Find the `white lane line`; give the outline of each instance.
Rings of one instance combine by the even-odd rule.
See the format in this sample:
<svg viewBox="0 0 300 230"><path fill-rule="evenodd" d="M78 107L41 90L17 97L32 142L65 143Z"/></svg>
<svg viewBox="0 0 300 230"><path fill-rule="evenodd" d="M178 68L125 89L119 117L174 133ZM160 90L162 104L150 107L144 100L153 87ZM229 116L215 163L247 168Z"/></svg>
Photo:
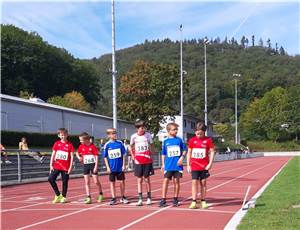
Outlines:
<svg viewBox="0 0 300 230"><path fill-rule="evenodd" d="M243 202L241 208L243 209L246 201L247 199L247 197L251 188L251 185L249 185L246 192Z"/></svg>
<svg viewBox="0 0 300 230"><path fill-rule="evenodd" d="M270 163L259 168L246 173L239 176L230 180L213 187L207 190L207 192L225 185L240 178L248 175L264 168L269 166L270 165L275 163L273 162ZM166 207L151 213L130 223L118 229L118 230L122 230L132 226L133 225L142 221L158 213L162 212L167 209L171 207L169 206ZM191 199L191 197L188 198L183 201L185 201Z"/></svg>

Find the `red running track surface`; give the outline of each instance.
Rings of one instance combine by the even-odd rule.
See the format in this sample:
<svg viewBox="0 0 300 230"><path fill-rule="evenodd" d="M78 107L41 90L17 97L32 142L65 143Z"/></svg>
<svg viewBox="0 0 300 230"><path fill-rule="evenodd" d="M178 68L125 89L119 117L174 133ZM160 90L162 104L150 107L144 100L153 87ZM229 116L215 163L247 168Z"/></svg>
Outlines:
<svg viewBox="0 0 300 230"><path fill-rule="evenodd" d="M200 209L192 210L188 209L191 199L191 177L186 171L181 181L180 206L176 207L171 206L173 194L173 186L170 182L167 202L169 206L162 208L157 207L161 196L163 176L159 170L155 170L155 175L151 177L153 204L149 206L136 207L137 197L137 190L136 179L132 173L126 173L126 194L131 203L126 205L118 203L114 206L109 206L110 194L108 176L100 176L105 198L104 202L100 203L95 202L97 194L95 187L91 182L93 203L89 205L83 204L85 193L83 178L69 180L68 203L64 204L51 204L54 194L52 189L47 182L6 187L1 189L1 229L108 229L223 229L235 213L241 208L248 186L252 186L247 199L250 199L291 157L261 157L256 158L214 163L208 183L207 201L210 205L209 209ZM116 193L119 194L119 188Z"/></svg>

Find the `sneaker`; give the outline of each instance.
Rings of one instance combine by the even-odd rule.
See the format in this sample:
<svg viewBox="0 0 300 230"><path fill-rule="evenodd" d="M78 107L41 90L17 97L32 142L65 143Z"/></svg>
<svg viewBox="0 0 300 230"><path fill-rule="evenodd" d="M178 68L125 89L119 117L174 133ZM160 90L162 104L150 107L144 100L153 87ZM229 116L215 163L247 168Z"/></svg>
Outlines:
<svg viewBox="0 0 300 230"><path fill-rule="evenodd" d="M206 209L210 206L205 202L207 201L201 201L201 205L202 209Z"/></svg>
<svg viewBox="0 0 300 230"><path fill-rule="evenodd" d="M151 198L147 198L146 204L149 205L153 204L152 203L152 202Z"/></svg>
<svg viewBox="0 0 300 230"><path fill-rule="evenodd" d="M67 201L66 197L64 197L61 195L60 203L67 203Z"/></svg>
<svg viewBox="0 0 300 230"><path fill-rule="evenodd" d="M172 201L173 206L177 207L178 205L179 207L179 203L178 199L173 199L173 203Z"/></svg>
<svg viewBox="0 0 300 230"><path fill-rule="evenodd" d="M142 199L139 199L136 206L142 206L143 204L143 203Z"/></svg>
<svg viewBox="0 0 300 230"><path fill-rule="evenodd" d="M42 164L45 160L45 157L43 155L40 159L40 161Z"/></svg>
<svg viewBox="0 0 300 230"><path fill-rule="evenodd" d="M60 201L62 196L60 195L56 196L58 195L56 195L53 200L52 202L53 204L61 202Z"/></svg>
<svg viewBox="0 0 300 230"><path fill-rule="evenodd" d="M7 164L11 164L12 162L8 160L5 160L6 165Z"/></svg>
<svg viewBox="0 0 300 230"><path fill-rule="evenodd" d="M197 209L198 207L197 208L197 204L194 200L189 207L189 209Z"/></svg>
<svg viewBox="0 0 300 230"><path fill-rule="evenodd" d="M165 199L161 199L160 204L159 202L159 207L166 207L166 200Z"/></svg>
<svg viewBox="0 0 300 230"><path fill-rule="evenodd" d="M92 202L90 197L87 197L84 201L85 204L91 204Z"/></svg>
<svg viewBox="0 0 300 230"><path fill-rule="evenodd" d="M113 198L110 202L109 204L112 205L116 205L117 202L115 198Z"/></svg>
<svg viewBox="0 0 300 230"><path fill-rule="evenodd" d="M124 204L128 204L129 202L127 198L125 197L123 198L122 199L121 197L120 202Z"/></svg>
<svg viewBox="0 0 300 230"><path fill-rule="evenodd" d="M97 198L97 202L100 203L104 200L104 196L103 195L99 195Z"/></svg>
<svg viewBox="0 0 300 230"><path fill-rule="evenodd" d="M3 163L1 159L1 165Z"/></svg>

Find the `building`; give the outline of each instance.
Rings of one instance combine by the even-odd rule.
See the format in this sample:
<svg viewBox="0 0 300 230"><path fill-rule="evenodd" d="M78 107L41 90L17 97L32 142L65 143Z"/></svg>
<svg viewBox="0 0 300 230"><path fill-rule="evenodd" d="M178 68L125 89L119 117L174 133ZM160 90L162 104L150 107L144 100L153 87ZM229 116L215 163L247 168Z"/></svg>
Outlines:
<svg viewBox="0 0 300 230"><path fill-rule="evenodd" d="M161 122L161 131L158 133L159 139L160 140L162 141L167 135L166 126L168 123L173 122L177 123L179 125L178 136L183 137L183 140L186 141L192 137L193 135L194 137L194 131L196 124L200 119L192 116L186 115L184 115L183 120L183 134L180 125L182 124L181 121L181 116L178 115L173 118L169 116L167 117L165 122ZM207 135L209 136L213 136L213 127L211 123L209 123L208 126L207 131Z"/></svg>
<svg viewBox="0 0 300 230"><path fill-rule="evenodd" d="M82 132L87 132L96 138L102 138L106 137L106 129L113 127L113 119L110 117L100 115L73 109L55 105L36 100L29 100L7 95L0 94L1 100L1 130L27 132L50 133L56 133L57 129L62 127L67 128L70 134L75 135L79 134ZM118 120L118 137L124 139L124 138L129 139L135 131L134 123L122 120Z"/></svg>

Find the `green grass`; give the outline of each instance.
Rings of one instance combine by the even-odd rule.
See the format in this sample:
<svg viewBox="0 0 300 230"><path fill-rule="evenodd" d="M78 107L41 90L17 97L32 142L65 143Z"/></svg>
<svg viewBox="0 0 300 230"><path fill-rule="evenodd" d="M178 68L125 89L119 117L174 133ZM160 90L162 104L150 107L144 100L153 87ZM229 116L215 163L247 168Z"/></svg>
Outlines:
<svg viewBox="0 0 300 230"><path fill-rule="evenodd" d="M292 205L300 205L300 157L294 157L275 179L273 181L257 201L255 209L250 209L238 227L239 230L250 229L270 229L274 230L279 229L300 229L300 208L293 208Z"/></svg>
<svg viewBox="0 0 300 230"><path fill-rule="evenodd" d="M293 141L283 142L277 142L277 143L270 141L248 141L247 143L252 151L300 151L300 145L299 141L298 143Z"/></svg>

